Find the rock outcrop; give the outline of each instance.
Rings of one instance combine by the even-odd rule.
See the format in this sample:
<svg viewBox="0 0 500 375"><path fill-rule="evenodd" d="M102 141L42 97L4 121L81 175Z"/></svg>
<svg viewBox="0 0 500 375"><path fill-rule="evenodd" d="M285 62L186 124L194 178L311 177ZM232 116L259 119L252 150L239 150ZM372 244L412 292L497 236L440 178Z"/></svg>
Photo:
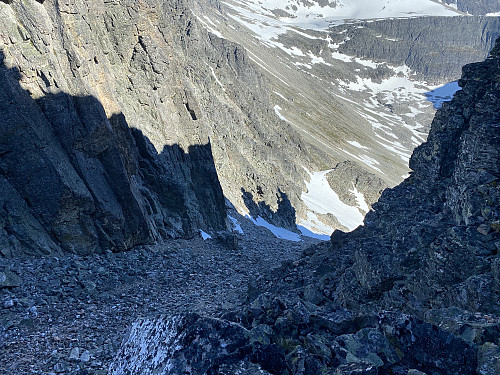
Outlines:
<svg viewBox="0 0 500 375"><path fill-rule="evenodd" d="M96 98L91 96L71 96L65 93L51 94L35 99L19 86L17 69L3 66L0 71L1 109L0 163L1 207L0 241L3 255L46 254L63 250L83 255L108 249L118 251L164 238L191 236L200 228L225 230L225 202L214 165L210 144L190 146L186 153L180 146L166 146L159 155L149 140L138 129L130 128L123 114L115 114L108 118L102 106Z"/></svg>
<svg viewBox="0 0 500 375"><path fill-rule="evenodd" d="M498 114L500 93L500 39L486 61L464 67L460 93L437 113L427 142L417 149L411 159L412 175L397 187L385 191L366 218L364 226L348 234L335 231L330 242L307 250L302 260L283 266L268 285L264 279L258 286L269 291L252 298L243 311L222 313L220 319L196 320L194 331L176 323L180 318L162 318L148 322L148 330L138 330L140 323L134 327L133 335L125 340L112 368L141 363L144 373L174 374L171 365L175 359L177 368L192 368L187 353L200 350L213 360L205 368L204 373L216 373L225 366L258 366L241 373L304 374L497 374L500 368L499 242L500 192L500 119ZM161 328L175 325L169 334L178 334L183 344L164 348L172 353L155 362L153 352L139 349L153 346L158 335L151 327ZM194 340L186 342L183 338L190 333Z"/></svg>

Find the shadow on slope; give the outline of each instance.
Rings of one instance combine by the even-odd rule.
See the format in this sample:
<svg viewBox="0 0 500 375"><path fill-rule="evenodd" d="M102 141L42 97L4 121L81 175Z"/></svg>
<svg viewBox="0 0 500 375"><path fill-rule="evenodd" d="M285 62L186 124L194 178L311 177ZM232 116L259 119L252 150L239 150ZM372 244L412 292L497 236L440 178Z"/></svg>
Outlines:
<svg viewBox="0 0 500 375"><path fill-rule="evenodd" d="M253 194L247 191L243 188L241 188L242 196L244 202L252 218L256 218L260 216L265 220L278 226L292 230L296 230L296 212L289 199L286 193L282 192L278 187L278 192L276 196L277 207L274 211L271 206L264 201L255 202ZM257 189L257 193L262 192L262 188L258 185Z"/></svg>

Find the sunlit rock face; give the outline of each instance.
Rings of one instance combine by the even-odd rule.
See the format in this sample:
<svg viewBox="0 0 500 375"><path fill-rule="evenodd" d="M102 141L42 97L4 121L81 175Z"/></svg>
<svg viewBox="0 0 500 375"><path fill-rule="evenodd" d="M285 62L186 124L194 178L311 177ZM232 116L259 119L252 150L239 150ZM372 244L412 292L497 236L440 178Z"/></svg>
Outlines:
<svg viewBox="0 0 500 375"><path fill-rule="evenodd" d="M213 232L227 229L224 197L214 163L210 128L204 120L196 92L206 92L189 67L186 46L189 38L196 38L196 25L190 25L189 11L183 4L153 1L104 3L97 1L62 3L13 2L9 5L0 3L1 105L0 173L2 189L1 242L6 256L64 251L86 254L107 250L118 251L166 238L189 237L197 234L200 228ZM212 45L207 34L203 33L200 42L214 55L223 53L224 47ZM228 51L234 51L235 46L228 46Z"/></svg>

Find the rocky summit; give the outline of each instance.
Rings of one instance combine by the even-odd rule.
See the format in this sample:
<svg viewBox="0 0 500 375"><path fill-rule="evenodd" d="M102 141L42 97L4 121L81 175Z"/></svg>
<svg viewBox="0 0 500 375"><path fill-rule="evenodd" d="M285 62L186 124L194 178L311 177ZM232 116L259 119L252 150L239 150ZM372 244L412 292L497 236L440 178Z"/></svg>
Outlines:
<svg viewBox="0 0 500 375"><path fill-rule="evenodd" d="M134 323L110 369L111 374L157 373L262 374L498 374L500 370L500 259L498 255L500 243L500 189L500 118L498 112L500 96L500 40L486 61L465 66L459 83L462 89L452 101L439 110L433 122L428 140L414 152L410 162L413 174L399 186L385 191L366 218L364 225L351 233L334 232L330 241L307 249L299 260L285 264L273 274L253 284L246 307L238 311L227 311L210 318L194 315L161 316L155 319L142 319Z"/></svg>

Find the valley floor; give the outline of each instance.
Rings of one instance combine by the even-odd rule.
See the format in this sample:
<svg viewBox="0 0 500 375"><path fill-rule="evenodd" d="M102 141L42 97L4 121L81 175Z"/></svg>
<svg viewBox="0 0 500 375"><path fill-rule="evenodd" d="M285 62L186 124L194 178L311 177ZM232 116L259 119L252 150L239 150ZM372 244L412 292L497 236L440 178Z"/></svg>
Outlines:
<svg viewBox="0 0 500 375"><path fill-rule="evenodd" d="M266 230L253 225L247 220L240 220L245 234L240 237L239 250L229 250L214 240L193 239L169 241L159 245L140 247L127 252L82 257L71 255L60 258L50 258L19 260L0 260L0 268L10 270L19 277L19 287L0 288L0 374L104 374L130 324L139 316L180 313L188 311L214 315L219 310L239 307L246 299L248 282L259 278L283 262L297 259L305 247L318 241L310 239L300 242L279 240Z"/></svg>

